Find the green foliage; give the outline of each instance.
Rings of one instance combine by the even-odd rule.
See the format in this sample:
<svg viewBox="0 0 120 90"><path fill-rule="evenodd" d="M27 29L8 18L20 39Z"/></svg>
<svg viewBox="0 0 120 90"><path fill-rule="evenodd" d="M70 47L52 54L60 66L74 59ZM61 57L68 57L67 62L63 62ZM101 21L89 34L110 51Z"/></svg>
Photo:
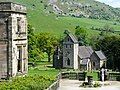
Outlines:
<svg viewBox="0 0 120 90"><path fill-rule="evenodd" d="M102 85L98 82L95 82L93 85L93 87L100 87Z"/></svg>
<svg viewBox="0 0 120 90"><path fill-rule="evenodd" d="M88 19L88 18L73 18L73 17L61 17L59 16L57 17L55 14L51 14L51 13L49 13L48 11L52 11L53 12L52 8L49 7L47 8L48 9L48 11L45 10L44 8L44 5L46 5L47 4L48 0L42 0L42 4L40 0L12 0L12 1L15 1L21 3L27 7L27 12L29 13L27 14L28 21L35 28L35 31L33 32L38 33L38 32L51 32L59 37L60 35L62 35L65 29L70 30L71 32L74 32L75 31L75 28L74 27L76 27L76 25L79 25L83 27L85 27L91 30L87 30L87 32L89 36L94 35L100 32L99 31L93 31L90 28L93 26L97 28L100 28L103 27L105 23L108 23L111 27L113 27L115 30L120 30L120 23L117 22L115 21L108 21L108 20L97 20L97 19ZM99 11L97 11L92 9L94 13L95 12L95 13L98 12L99 14L97 14L99 16L101 14L100 12L101 12L101 9L103 9L104 6L104 4L101 5L99 2L98 5L96 5L96 2L94 3L94 1L93 0L80 0L78 1L79 2L79 1L83 3L85 3L86 6L86 3L90 4L91 6L94 6L94 7L92 7L92 8L94 8L94 9L99 9ZM62 7L62 9L65 9L66 10L65 8L67 8L68 9L69 7L65 4ZM112 12L114 12L114 9L109 8L107 9L107 12L109 11L109 9L111 10ZM61 2L60 0L57 0L58 2L57 5L61 4L59 2ZM91 7L83 8L83 9L87 9L88 8L88 9L91 8ZM72 1L73 2L73 0L67 0L68 2ZM35 7L33 7L33 4L35 5ZM106 10L106 9L108 6L106 6L106 8L104 10ZM89 13L87 12L86 16ZM115 22L117 25L114 25ZM91 11L91 10L87 10L87 11ZM113 14L111 18L114 16ZM120 10L117 10L117 12ZM116 14L119 14L119 13L116 13ZM104 16L104 15L101 15L101 16ZM70 7L71 9L72 7ZM77 0L74 1L77 1ZM60 5L61 8L61 5ZM103 12L106 13L106 12ZM80 11L82 11L80 10ZM65 0L64 0L65 1Z"/></svg>
<svg viewBox="0 0 120 90"><path fill-rule="evenodd" d="M11 80L7 82L3 82L5 83L1 82L0 85L0 90L43 90L47 88L47 87L51 85L51 83L53 83L55 79L53 78L46 78L48 77L44 78L43 76L36 75L34 76L29 76L21 77L13 78L11 82Z"/></svg>
<svg viewBox="0 0 120 90"><path fill-rule="evenodd" d="M47 53L48 57L48 61L50 62L51 58L51 54L52 56L55 48L58 44L58 39L53 35L49 33L39 33L37 36L37 47L38 47L40 51Z"/></svg>
<svg viewBox="0 0 120 90"><path fill-rule="evenodd" d="M87 76L92 76L94 81L98 81L99 80L98 73L99 72L94 71L92 72L87 72Z"/></svg>
<svg viewBox="0 0 120 90"><path fill-rule="evenodd" d="M111 33L109 32L113 32L114 34L114 28L107 24L106 23L102 29L102 30L100 34L101 36L106 35Z"/></svg>
<svg viewBox="0 0 120 90"><path fill-rule="evenodd" d="M21 77L23 76L19 77L12 78L8 81L0 82L0 90L44 90L50 86L56 79L57 74L58 76L59 70L57 70L53 68L47 67L52 64L50 63L52 62L47 62L46 58L44 61L43 58L41 62L37 61L39 62L35 62L37 63L36 67L29 67L28 74L27 76Z"/></svg>
<svg viewBox="0 0 120 90"><path fill-rule="evenodd" d="M45 59L43 59L39 62L40 61L36 62L36 66L34 67L29 67L28 74L28 75L32 76L36 75L40 75L46 77L55 78L56 76L59 72L60 71L52 67L52 62L48 62L47 58Z"/></svg>
<svg viewBox="0 0 120 90"><path fill-rule="evenodd" d="M43 53L38 49L36 45L37 43L36 36L35 38L34 31L34 27L33 29L31 25L28 25L28 53L29 61L36 62L34 61L39 60L43 57Z"/></svg>
<svg viewBox="0 0 120 90"><path fill-rule="evenodd" d="M86 45L87 41L86 43L87 30L84 28L77 26L76 26L75 30L76 28L75 35L77 36L79 43L79 45Z"/></svg>
<svg viewBox="0 0 120 90"><path fill-rule="evenodd" d="M98 50L102 50L105 54L108 60L107 61L107 68L109 68L115 70L119 69L120 72L120 36L117 36L113 35L111 36L105 36L99 39L97 43L96 42L96 47Z"/></svg>

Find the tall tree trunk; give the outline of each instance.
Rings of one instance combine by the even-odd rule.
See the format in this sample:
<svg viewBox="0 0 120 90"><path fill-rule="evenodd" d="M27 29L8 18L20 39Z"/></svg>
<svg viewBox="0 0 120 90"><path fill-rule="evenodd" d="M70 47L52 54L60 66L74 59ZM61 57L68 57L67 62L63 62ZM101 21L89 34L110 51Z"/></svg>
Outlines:
<svg viewBox="0 0 120 90"><path fill-rule="evenodd" d="M49 63L51 61L51 57L49 56L51 56L49 52L48 54L48 61Z"/></svg>

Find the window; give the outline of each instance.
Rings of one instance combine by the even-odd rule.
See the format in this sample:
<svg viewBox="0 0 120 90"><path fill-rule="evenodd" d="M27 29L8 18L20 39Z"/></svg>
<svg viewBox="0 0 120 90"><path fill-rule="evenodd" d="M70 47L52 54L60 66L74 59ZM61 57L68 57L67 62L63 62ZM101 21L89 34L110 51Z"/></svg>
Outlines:
<svg viewBox="0 0 120 90"><path fill-rule="evenodd" d="M67 45L64 46L67 48Z"/></svg>
<svg viewBox="0 0 120 90"><path fill-rule="evenodd" d="M70 41L69 37L68 40L69 41Z"/></svg>
<svg viewBox="0 0 120 90"><path fill-rule="evenodd" d="M67 51L67 55L71 54L69 53L71 52Z"/></svg>
<svg viewBox="0 0 120 90"><path fill-rule="evenodd" d="M26 19L20 18L22 17L17 17L17 30L16 34L26 34L27 27L26 23L27 25Z"/></svg>
<svg viewBox="0 0 120 90"><path fill-rule="evenodd" d="M17 19L17 33L20 33L21 31L20 21L21 19L19 16Z"/></svg>
<svg viewBox="0 0 120 90"><path fill-rule="evenodd" d="M18 62L17 68L17 71L20 72L22 71L22 46L18 46L17 49L17 56L18 54L17 58Z"/></svg>
<svg viewBox="0 0 120 90"><path fill-rule="evenodd" d="M95 62L93 62L93 66L95 66Z"/></svg>
<svg viewBox="0 0 120 90"><path fill-rule="evenodd" d="M67 61L67 65L70 66L70 59L68 57Z"/></svg>

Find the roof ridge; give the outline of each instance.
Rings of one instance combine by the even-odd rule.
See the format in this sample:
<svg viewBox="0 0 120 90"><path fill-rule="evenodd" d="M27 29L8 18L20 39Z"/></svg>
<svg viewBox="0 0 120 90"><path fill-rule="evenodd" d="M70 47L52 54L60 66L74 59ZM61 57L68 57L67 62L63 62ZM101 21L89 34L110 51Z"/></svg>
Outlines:
<svg viewBox="0 0 120 90"><path fill-rule="evenodd" d="M87 47L89 46L85 46L85 47L89 53L91 57L91 54ZM94 51L94 50L93 49L93 51Z"/></svg>

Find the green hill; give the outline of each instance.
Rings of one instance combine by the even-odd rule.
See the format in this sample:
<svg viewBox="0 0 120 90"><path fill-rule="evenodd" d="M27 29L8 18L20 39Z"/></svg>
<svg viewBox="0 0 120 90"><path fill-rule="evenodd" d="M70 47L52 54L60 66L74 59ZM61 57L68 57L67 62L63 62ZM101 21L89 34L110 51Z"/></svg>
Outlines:
<svg viewBox="0 0 120 90"><path fill-rule="evenodd" d="M112 27L116 30L120 30L120 23L114 20L115 21L111 20L112 21L104 20L93 19L85 18L86 17L82 18L72 17L69 15L67 16L63 15L59 15L54 12L53 11L51 7L49 5L49 9L48 7L49 3L48 1L50 0L11 0L19 3L20 3L26 6L28 10L28 16L27 14L28 20L28 22L37 30L34 32L38 33L36 32L47 32L45 31L53 33L56 35L62 35L63 31L67 29L71 30L73 33L75 29L75 27L79 25L80 26L85 27L89 29L88 33L95 35L95 33L98 34L95 32L99 32L98 31L94 31L89 28L94 27L100 28L104 26L106 24L110 25ZM91 3L97 1L89 0L76 0L79 1L82 3L86 3L88 6L88 3L92 5ZM62 1L74 1L72 0L59 0L61 1L57 2L58 6ZM101 5L105 5L106 7L110 7L110 6L97 2L97 3L99 7L99 3ZM68 6L63 6L66 7ZM48 8L45 8L46 7Z"/></svg>

